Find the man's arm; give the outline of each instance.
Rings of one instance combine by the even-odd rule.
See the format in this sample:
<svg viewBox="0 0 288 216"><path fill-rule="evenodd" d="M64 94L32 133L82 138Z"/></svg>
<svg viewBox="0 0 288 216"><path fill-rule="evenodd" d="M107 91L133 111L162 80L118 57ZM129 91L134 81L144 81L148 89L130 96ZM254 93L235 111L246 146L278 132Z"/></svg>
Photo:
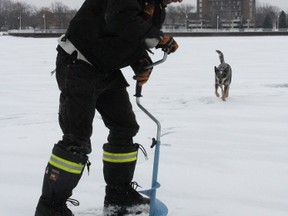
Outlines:
<svg viewBox="0 0 288 216"><path fill-rule="evenodd" d="M132 43L139 44L139 42L144 43L145 38L154 38L160 40L161 37L163 37L163 33L158 29L154 27L152 23L147 21L141 16L142 12L142 8L138 0L121 0L121 2L118 0L107 0L107 4L105 16L106 26L107 24L107 30L116 36L118 36Z"/></svg>

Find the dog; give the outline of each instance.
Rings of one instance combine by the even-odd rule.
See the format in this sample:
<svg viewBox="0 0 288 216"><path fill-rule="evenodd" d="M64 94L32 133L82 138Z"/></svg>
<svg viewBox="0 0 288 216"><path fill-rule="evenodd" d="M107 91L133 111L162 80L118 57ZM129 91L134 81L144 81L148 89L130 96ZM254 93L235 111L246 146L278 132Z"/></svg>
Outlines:
<svg viewBox="0 0 288 216"><path fill-rule="evenodd" d="M231 66L224 61L224 56L222 52L218 50L215 51L219 54L220 63L221 63L217 68L216 66L214 67L215 73L215 95L220 98L220 94L218 92L218 87L220 87L221 91L221 99L224 101L226 101L226 99L229 95L230 83L231 85L232 77L232 70Z"/></svg>

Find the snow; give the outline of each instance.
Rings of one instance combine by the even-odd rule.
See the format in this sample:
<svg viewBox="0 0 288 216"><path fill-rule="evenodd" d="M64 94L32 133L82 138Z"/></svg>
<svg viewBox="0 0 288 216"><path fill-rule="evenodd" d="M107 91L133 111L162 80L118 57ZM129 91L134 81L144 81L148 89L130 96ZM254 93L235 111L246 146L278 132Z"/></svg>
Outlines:
<svg viewBox="0 0 288 216"><path fill-rule="evenodd" d="M288 144L287 136L288 116L287 112L288 98L287 49L288 51L287 37L275 36L273 37L220 37L176 38L180 46L176 53L170 55L165 63L156 67L149 81L144 87L141 102L162 124L162 131L159 175L158 179L162 187L157 191L157 197L169 207L169 216L286 216L288 212ZM33 215L37 201L40 195L44 170L53 146L62 136L57 120L59 91L54 78L50 73L55 68L56 46L56 38L37 39L2 36L0 40L0 99L0 128L1 140L0 163L1 176L0 181L0 216L14 216ZM96 114L92 139L94 149L89 159L92 163L90 175L85 171L81 180L73 195L82 204L78 207L70 207L76 214L80 215L87 210L92 211L101 207L103 203L105 185L102 174L102 144L106 141L107 131L102 122L100 116ZM124 73L130 84L129 91L135 112L141 129L134 141L145 146L150 158L146 162L143 155L139 152L139 161L134 179L144 188L150 187L154 148L150 150L151 138L155 137L156 129L155 124L135 105L133 73L129 68L124 68ZM226 62L232 66L233 74L230 96L225 103L214 95L214 67L220 63L215 49L221 50L224 54ZM155 60L162 57L161 52L156 51Z"/></svg>

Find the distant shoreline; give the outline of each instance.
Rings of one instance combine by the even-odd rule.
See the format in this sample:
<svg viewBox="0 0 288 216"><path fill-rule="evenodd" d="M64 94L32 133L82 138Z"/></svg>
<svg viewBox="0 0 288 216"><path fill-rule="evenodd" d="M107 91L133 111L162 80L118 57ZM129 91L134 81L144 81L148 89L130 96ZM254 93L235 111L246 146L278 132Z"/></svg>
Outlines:
<svg viewBox="0 0 288 216"><path fill-rule="evenodd" d="M217 32L218 31L204 32L180 32L182 31L176 32L167 32L163 32L166 33L174 37L203 37L232 36L288 36L288 31L262 31L236 32L225 32L221 31ZM59 37L64 33L52 33L36 32L30 33L32 32L8 32L8 34L6 35L21 37L33 37L37 38L54 37Z"/></svg>

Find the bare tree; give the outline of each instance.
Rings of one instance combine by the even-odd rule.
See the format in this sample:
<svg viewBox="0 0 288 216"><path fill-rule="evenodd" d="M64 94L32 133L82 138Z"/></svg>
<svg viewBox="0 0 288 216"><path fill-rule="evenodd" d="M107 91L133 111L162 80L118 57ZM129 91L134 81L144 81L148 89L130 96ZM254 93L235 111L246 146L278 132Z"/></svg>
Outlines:
<svg viewBox="0 0 288 216"><path fill-rule="evenodd" d="M268 15L272 21L276 21L277 17L277 16L280 12L280 9L278 7L270 5L271 4L259 4L256 9L256 27L263 27L263 25L264 21L267 16Z"/></svg>
<svg viewBox="0 0 288 216"><path fill-rule="evenodd" d="M45 7L40 9L40 10L35 7L25 3L21 2L15 2L12 0L0 0L0 30L4 31L12 29L24 29L32 27L33 28L45 29L52 28L60 28L64 29L67 28L70 21L73 18L77 11L75 10L71 10L66 6L60 2L56 2L51 5L51 7Z"/></svg>
<svg viewBox="0 0 288 216"><path fill-rule="evenodd" d="M32 21L34 29L35 28L40 29L44 29L45 31L50 28L55 28L55 24L56 22L55 17L50 8L46 7L42 7L41 9L37 11L37 12L34 16L34 21Z"/></svg>
<svg viewBox="0 0 288 216"><path fill-rule="evenodd" d="M167 8L166 17L164 24L170 28L175 29L176 27L176 29L182 26L187 28L188 27L189 17L191 16L192 12L195 7L193 5L189 4L182 4L177 6L173 5L169 5Z"/></svg>
<svg viewBox="0 0 288 216"><path fill-rule="evenodd" d="M20 29L27 28L29 25L29 21L28 23L29 18L33 12L33 7L30 5L25 3L19 2L15 3L9 0L1 0L0 5L0 12L1 10L0 17L0 26L2 30L14 28L15 29Z"/></svg>
<svg viewBox="0 0 288 216"><path fill-rule="evenodd" d="M56 21L56 28L67 28L68 25L70 20L69 19L68 14L69 8L62 3L60 2L56 2L51 5L52 13L54 14Z"/></svg>

